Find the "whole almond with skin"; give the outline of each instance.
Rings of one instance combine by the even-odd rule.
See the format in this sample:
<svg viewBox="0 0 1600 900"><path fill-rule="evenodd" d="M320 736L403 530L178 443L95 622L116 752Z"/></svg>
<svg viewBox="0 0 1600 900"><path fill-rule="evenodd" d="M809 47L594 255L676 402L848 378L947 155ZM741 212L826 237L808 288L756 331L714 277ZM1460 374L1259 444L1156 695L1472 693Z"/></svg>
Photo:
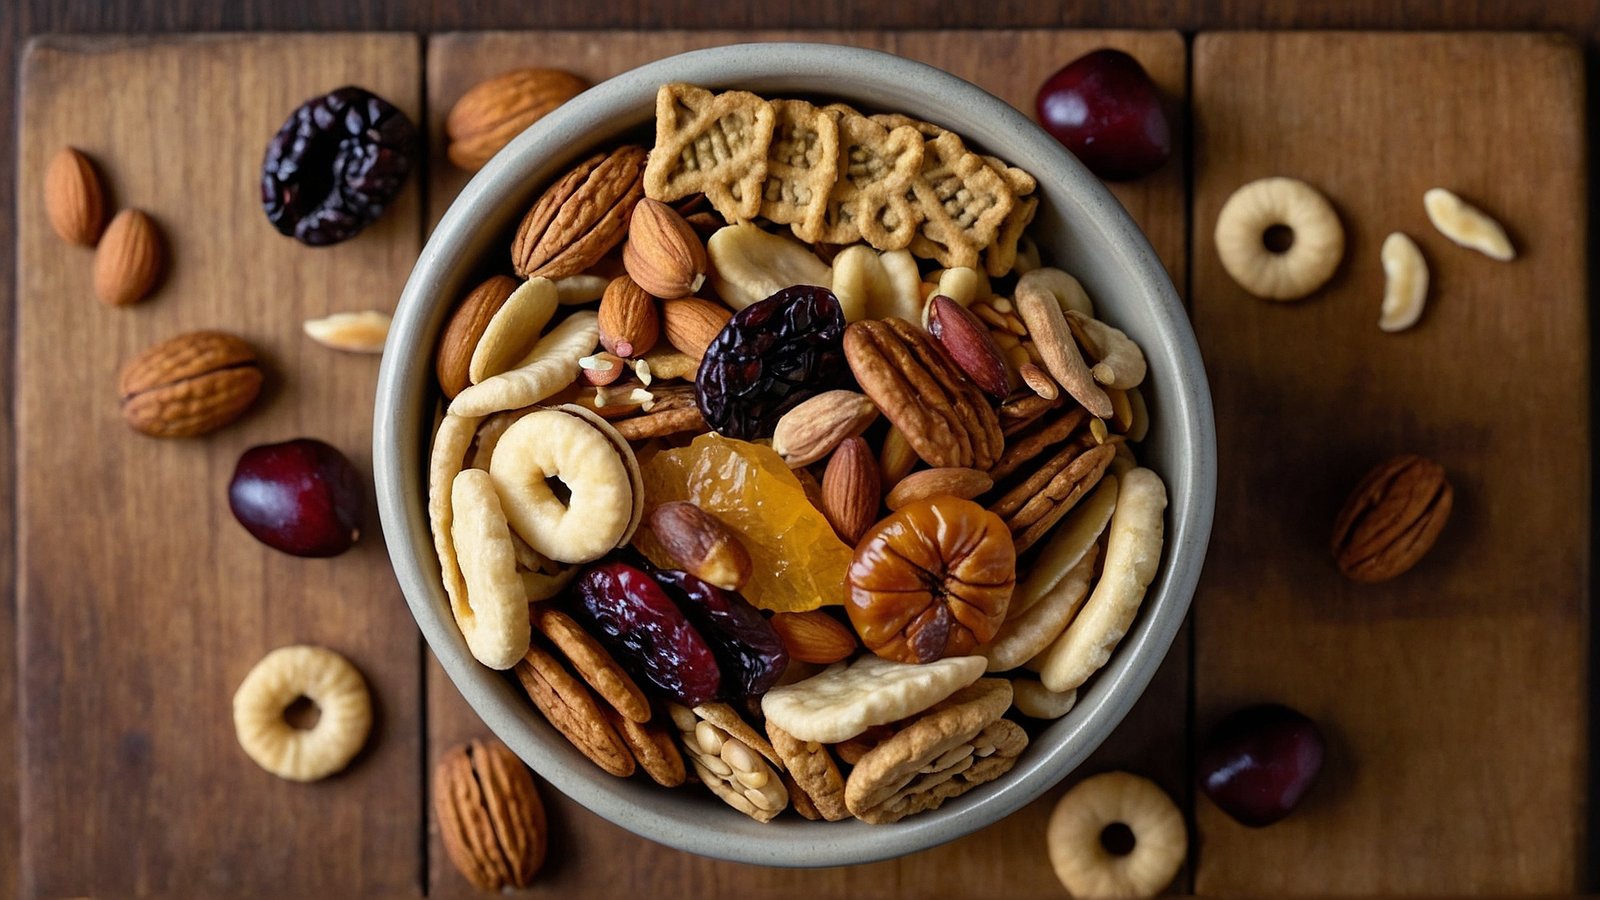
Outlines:
<svg viewBox="0 0 1600 900"><path fill-rule="evenodd" d="M704 282L708 264L706 249L690 225L670 205L645 197L634 208L623 254L624 264L630 276L648 293L665 300L687 297L697 291Z"/></svg>
<svg viewBox="0 0 1600 900"><path fill-rule="evenodd" d="M548 188L532 206L517 229L512 248L513 270L524 278L539 276L556 279L583 272L594 266L625 238L635 203L644 195L642 179L647 153L642 147L627 145L589 157Z"/></svg>
<svg viewBox="0 0 1600 900"><path fill-rule="evenodd" d="M878 418L879 410L871 399L857 392L846 390L834 390L813 396L786 412L775 425L771 446L791 468L802 468L826 457L844 440L861 434Z"/></svg>
<svg viewBox="0 0 1600 900"><path fill-rule="evenodd" d="M149 348L123 366L118 382L123 416L129 425L139 432L156 437L190 437L215 430L237 419L256 400L264 379L253 349L242 339L223 332L203 331L181 334Z"/></svg>
<svg viewBox="0 0 1600 900"><path fill-rule="evenodd" d="M530 772L514 754L498 742L475 740L447 751L436 765L433 779L434 809L445 851L460 873L478 889L491 892L529 888L544 861L548 843L548 826L544 808Z"/></svg>
<svg viewBox="0 0 1600 900"><path fill-rule="evenodd" d="M656 299L626 274L612 280L605 289L598 311L598 323L601 343L609 351L623 358L642 356L654 347L660 335L661 328Z"/></svg>
<svg viewBox="0 0 1600 900"><path fill-rule="evenodd" d="M675 501L662 504L652 511L649 520L650 529L662 547L683 570L701 580L727 590L738 591L747 583L752 572L752 560L738 536L715 516L686 501Z"/></svg>
<svg viewBox="0 0 1600 900"><path fill-rule="evenodd" d="M529 126L588 87L587 82L570 72L555 69L523 68L507 72L479 83L464 93L451 109L444 124L448 142L447 155L454 165L468 171L477 171L496 153Z"/></svg>
<svg viewBox="0 0 1600 900"><path fill-rule="evenodd" d="M1362 479L1335 521L1331 551L1342 574L1356 582L1373 583L1391 579L1412 568L1432 547L1451 513L1454 492L1440 463L1408 453L1393 458L1377 466Z"/></svg>
<svg viewBox="0 0 1600 900"><path fill-rule="evenodd" d="M896 511L916 501L936 496L946 495L968 500L977 498L991 489L995 481L986 473L975 469L954 467L927 469L911 473L894 485L886 499L886 504L891 511Z"/></svg>
<svg viewBox="0 0 1600 900"><path fill-rule="evenodd" d="M854 547L861 537L877 520L882 495L878 465L867 442L862 437L851 437L840 443L827 464L821 484L822 512L844 543Z"/></svg>
<svg viewBox="0 0 1600 900"><path fill-rule="evenodd" d="M66 242L93 247L100 237L105 217L105 191L99 175L90 159L75 148L65 147L52 158L47 170L44 183L44 201L47 215L54 231Z"/></svg>
<svg viewBox="0 0 1600 900"><path fill-rule="evenodd" d="M706 351L732 317L731 311L721 305L705 300L693 297L665 301L662 305L663 330L667 341L676 349L698 360L703 359Z"/></svg>
<svg viewBox="0 0 1600 900"><path fill-rule="evenodd" d="M791 659L814 664L827 665L845 659L855 651L858 645L857 638L850 628L822 610L812 610L803 612L778 612L768 620L781 639Z"/></svg>
<svg viewBox="0 0 1600 900"><path fill-rule="evenodd" d="M163 241L157 228L148 215L138 209L125 209L114 217L102 235L96 251L93 270L95 291L101 302L116 306L132 304L144 298L155 286L161 275L165 253Z"/></svg>
<svg viewBox="0 0 1600 900"><path fill-rule="evenodd" d="M452 399L470 384L469 374L471 357L494 315L519 286L518 280L504 275L494 275L475 287L458 305L441 333L435 356L435 371L442 390L447 398Z"/></svg>
<svg viewBox="0 0 1600 900"><path fill-rule="evenodd" d="M943 347L961 370L986 393L1002 400L1010 393L1005 362L988 329L976 315L948 297L936 294L929 303L927 330Z"/></svg>

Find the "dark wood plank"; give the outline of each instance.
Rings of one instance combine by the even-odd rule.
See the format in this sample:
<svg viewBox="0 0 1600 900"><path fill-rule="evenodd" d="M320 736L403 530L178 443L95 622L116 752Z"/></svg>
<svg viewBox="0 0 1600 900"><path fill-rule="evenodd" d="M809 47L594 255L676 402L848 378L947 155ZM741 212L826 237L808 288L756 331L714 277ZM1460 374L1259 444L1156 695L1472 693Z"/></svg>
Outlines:
<svg viewBox="0 0 1600 900"><path fill-rule="evenodd" d="M23 65L18 331L19 629L23 730L21 892L30 895L391 895L418 892L420 681L418 643L370 513L371 533L351 552L335 560L297 560L256 543L227 513L226 486L237 456L246 446L310 434L335 444L367 471L376 358L334 354L301 334L302 320L332 311L391 306L420 246L420 191L411 186L380 223L344 246L313 250L276 235L261 214L256 186L264 143L298 102L339 85L359 81L420 118L420 43L414 35L300 35L139 40L53 39L34 44ZM302 642L322 643L347 655L364 673L375 699L376 726L365 751L343 775L313 786L283 782L255 767L234 742L231 694L250 667L272 647ZM247 337L268 360L270 386L259 407L238 424L203 440L160 441L133 434L120 420L114 383L122 361L158 339L199 327L221 327ZM144 207L159 222L171 246L170 273L157 294L134 309L103 308L90 291L90 251L63 245L47 227L37 186L49 156L63 144L79 145L102 165L117 204Z"/></svg>
<svg viewBox="0 0 1600 900"><path fill-rule="evenodd" d="M1238 704L1283 700L1321 721L1330 739L1329 763L1306 808L1265 831L1244 829L1204 801L1195 808L1201 839L1196 888L1211 894L1567 893L1581 886L1586 793L1590 472L1583 67L1578 48L1566 39L1527 35L1241 34L1202 34L1195 43L1194 316L1215 392L1221 470L1217 522L1197 610L1197 724L1202 730ZM1339 210L1348 238L1345 261L1328 288L1297 304L1274 304L1249 297L1224 274L1209 238L1221 204L1242 182L1273 174L1300 176L1324 190ZM1436 548L1415 570L1385 585L1353 586L1335 572L1326 549L1333 517L1363 471L1388 455L1409 450L1441 460L1456 486L1456 511ZM1419 242L1434 274L1428 308L1416 329L1392 336L1375 328L1383 284L1378 246L1395 229ZM1429 226L1420 196L1439 184L1455 189L1505 220L1521 255L1508 265L1454 246Z"/></svg>
<svg viewBox="0 0 1600 900"><path fill-rule="evenodd" d="M1038 83L1065 62L1100 45L1122 47L1141 59L1166 91L1180 104L1186 92L1186 49L1182 37L1172 32L997 31L993 32L650 32L544 32L449 34L429 39L427 72L434 159L443 161L442 122L453 101L478 80L537 59L539 65L567 68L596 81L636 65L677 52L734 41L802 39L873 46L930 62L976 82L1019 108L1031 111ZM691 892L716 896L777 897L803 892L826 896L933 896L988 893L1004 882L1008 894L1052 896L1061 890L1044 855L1042 828L1063 786L1005 821L952 844L896 861L857 867L806 872L745 866L702 859L650 843L604 821L551 790L544 791L554 833L549 868L540 881L544 890L565 896L609 897L632 893ZM1189 665L1186 635L1180 637L1160 674L1122 727L1084 767L1083 773L1129 767L1155 777L1181 799L1184 794ZM1185 271L1184 171L1176 162L1154 177L1115 188L1174 273ZM430 659L428 678L430 760L456 743L487 731ZM435 825L430 824L430 893L435 896L468 896L471 890L444 858ZM469 177L441 161L432 171L429 220L436 221Z"/></svg>

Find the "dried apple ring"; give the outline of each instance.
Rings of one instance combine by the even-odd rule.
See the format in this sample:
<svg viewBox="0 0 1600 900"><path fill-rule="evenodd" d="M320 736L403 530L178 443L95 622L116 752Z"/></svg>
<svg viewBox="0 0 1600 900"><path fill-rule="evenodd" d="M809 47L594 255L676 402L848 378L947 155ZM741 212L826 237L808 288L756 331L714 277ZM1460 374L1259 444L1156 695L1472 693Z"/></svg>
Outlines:
<svg viewBox="0 0 1600 900"><path fill-rule="evenodd" d="M1213 238L1223 267L1241 287L1260 298L1276 300L1296 300L1311 294L1328 281L1340 263L1344 250L1344 233L1336 212L1323 194L1301 180L1271 176L1240 187L1228 198L1218 216ZM1270 232L1286 228L1291 242L1287 248L1278 253L1269 247Z"/></svg>
<svg viewBox="0 0 1600 900"><path fill-rule="evenodd" d="M1075 897L1148 897L1158 895L1175 877L1187 853L1187 835L1181 812L1162 789L1147 779L1124 772L1107 772L1081 781L1058 801L1047 826L1046 839L1051 864L1066 889ZM1132 848L1120 856L1110 852L1103 843L1106 830L1120 824L1132 834Z"/></svg>
<svg viewBox="0 0 1600 900"><path fill-rule="evenodd" d="M547 409L534 411L510 426L502 437L490 465L490 473L512 529L535 550L558 562L581 563L596 560L623 541L631 524L637 523L633 481L615 443L590 422L564 411ZM563 502L547 481L554 479L563 484L570 497Z"/></svg>
<svg viewBox="0 0 1600 900"><path fill-rule="evenodd" d="M344 768L363 746L371 726L370 697L360 672L342 655L322 647L300 645L280 648L269 653L249 671L233 697L233 717L238 741L249 757L265 770L284 779L304 782L318 780ZM294 727L283 717L286 710L301 697L313 702L319 711L317 722L307 730Z"/></svg>

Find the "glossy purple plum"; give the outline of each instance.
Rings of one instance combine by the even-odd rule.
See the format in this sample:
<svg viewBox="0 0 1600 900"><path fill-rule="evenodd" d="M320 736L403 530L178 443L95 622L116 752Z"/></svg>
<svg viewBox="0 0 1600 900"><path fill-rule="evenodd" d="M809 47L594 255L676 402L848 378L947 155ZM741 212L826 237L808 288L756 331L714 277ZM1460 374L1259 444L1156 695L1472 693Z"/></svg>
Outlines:
<svg viewBox="0 0 1600 900"><path fill-rule="evenodd" d="M252 447L240 457L229 486L229 504L235 518L253 537L280 551L302 557L332 557L347 551L359 539L364 507L363 479L347 458L337 449L316 439L302 438L279 443Z"/></svg>
<svg viewBox="0 0 1600 900"><path fill-rule="evenodd" d="M1294 810L1316 779L1324 759L1325 745L1321 732L1311 719L1292 709L1273 703L1244 708L1223 719L1210 734L1197 763L1201 788L1219 808L1244 825L1262 828L1282 819Z"/></svg>
<svg viewBox="0 0 1600 900"><path fill-rule="evenodd" d="M1138 178L1159 169L1172 154L1172 128L1160 93L1141 65L1122 50L1100 49L1076 59L1047 79L1036 97L1037 116L1042 126L1076 155L1095 174L1110 181Z"/></svg>

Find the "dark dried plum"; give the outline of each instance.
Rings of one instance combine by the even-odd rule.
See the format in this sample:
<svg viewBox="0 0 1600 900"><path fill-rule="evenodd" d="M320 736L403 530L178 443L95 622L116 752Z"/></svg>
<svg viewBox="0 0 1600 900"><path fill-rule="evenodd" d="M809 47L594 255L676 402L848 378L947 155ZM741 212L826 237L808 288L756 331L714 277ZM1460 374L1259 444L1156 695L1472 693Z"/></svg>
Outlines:
<svg viewBox="0 0 1600 900"><path fill-rule="evenodd" d="M623 562L607 562L591 568L577 581L573 616L588 627L633 677L654 686L673 700L692 706L715 699L723 677L715 655L706 641L648 572Z"/></svg>
<svg viewBox="0 0 1600 900"><path fill-rule="evenodd" d="M261 196L267 218L281 232L312 246L333 244L348 239L379 217L402 186L419 152L418 133L413 123L390 103L359 87L348 86L309 100L296 109L268 144L262 169Z"/></svg>
<svg viewBox="0 0 1600 900"><path fill-rule="evenodd" d="M711 646L723 673L721 697L729 700L764 692L772 687L787 665L788 653L784 643L766 618L738 593L718 588L681 570L656 571L655 577Z"/></svg>
<svg viewBox="0 0 1600 900"><path fill-rule="evenodd" d="M736 313L707 350L696 380L697 405L709 425L723 435L744 440L770 436L781 415L811 396L842 386L850 377L841 345L846 322L837 299L829 290L817 286L797 285L783 290Z"/></svg>

